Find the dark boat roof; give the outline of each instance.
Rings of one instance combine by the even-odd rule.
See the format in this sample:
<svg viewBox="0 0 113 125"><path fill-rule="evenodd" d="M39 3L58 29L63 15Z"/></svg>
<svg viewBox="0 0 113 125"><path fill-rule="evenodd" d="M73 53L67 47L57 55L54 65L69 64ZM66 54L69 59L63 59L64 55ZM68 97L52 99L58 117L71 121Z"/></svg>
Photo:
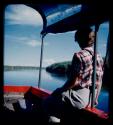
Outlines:
<svg viewBox="0 0 113 125"><path fill-rule="evenodd" d="M105 9L107 8L107 5L100 5L96 3L94 3L89 5L85 4L33 4L27 5L33 8L38 11L41 15L43 19L43 29L41 33L59 33L76 30L77 29L80 27L87 26L85 25L91 26L96 24L100 24L101 23L109 20L109 10Z"/></svg>

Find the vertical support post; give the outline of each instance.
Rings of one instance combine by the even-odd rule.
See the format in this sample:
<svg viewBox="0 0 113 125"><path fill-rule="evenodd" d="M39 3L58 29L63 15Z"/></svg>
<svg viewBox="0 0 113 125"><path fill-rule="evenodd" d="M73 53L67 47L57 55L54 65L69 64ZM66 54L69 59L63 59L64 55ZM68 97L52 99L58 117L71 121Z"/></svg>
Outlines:
<svg viewBox="0 0 113 125"><path fill-rule="evenodd" d="M95 25L95 33L94 46L94 50L93 63L93 69L92 82L92 88L91 92L92 90L91 95L92 93L91 102L91 108L95 107L94 106L95 100L95 90L96 76L96 72L97 58L97 33L99 26L100 25Z"/></svg>
<svg viewBox="0 0 113 125"><path fill-rule="evenodd" d="M43 55L43 50L44 42L43 41L45 34L42 35L41 48L40 61L39 76L38 84L38 88L40 88L41 78L42 65Z"/></svg>

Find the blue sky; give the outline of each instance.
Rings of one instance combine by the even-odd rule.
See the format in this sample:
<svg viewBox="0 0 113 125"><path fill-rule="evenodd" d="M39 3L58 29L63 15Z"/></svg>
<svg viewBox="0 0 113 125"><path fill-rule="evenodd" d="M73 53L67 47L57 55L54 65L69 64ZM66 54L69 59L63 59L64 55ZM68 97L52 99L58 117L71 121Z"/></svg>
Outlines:
<svg viewBox="0 0 113 125"><path fill-rule="evenodd" d="M43 22L41 17L39 13L33 9L24 5L17 4L19 5L13 4L15 5L8 5L5 10L4 25L4 65L21 66L39 66L40 58L40 52L41 40L40 33L42 29L43 25ZM75 52L79 51L80 49L77 43L74 42L74 33L75 31L71 32L55 34L49 34L45 37L44 42L44 47L43 66L45 67L53 63L57 62L68 61L72 60L73 54ZM98 49L99 53L103 56L105 56L106 50L106 45L108 33L109 26L108 23L103 23L105 24L101 24L99 29L98 36Z"/></svg>

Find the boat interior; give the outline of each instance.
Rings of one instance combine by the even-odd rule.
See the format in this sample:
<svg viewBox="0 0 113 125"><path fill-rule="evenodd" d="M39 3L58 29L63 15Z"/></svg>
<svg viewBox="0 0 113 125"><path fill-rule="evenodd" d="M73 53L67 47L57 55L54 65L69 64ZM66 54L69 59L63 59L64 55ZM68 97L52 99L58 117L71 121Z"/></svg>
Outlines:
<svg viewBox="0 0 113 125"><path fill-rule="evenodd" d="M105 112L94 107L92 109L89 107L80 110L76 110L69 107L69 109L64 112L60 123L48 123L48 118L44 114L41 104L42 100L47 97L52 93L48 91L43 89L42 89L39 84L37 88L28 86L3 86L3 90L4 104L2 114L3 119L5 117L6 121L3 123L8 122L15 123L15 121L19 123L22 123L23 121L27 123L38 124L43 124L47 125L51 124L66 125L64 124L74 125L76 124L81 125L85 125L85 124L89 125L94 124L103 125L107 125L111 124L112 120L111 119L112 115L111 96L110 96L110 111L109 114ZM109 21L110 25L111 23L111 15L109 14L110 10L105 9L107 5L101 5L101 6L95 2L94 3L90 5L84 4L75 4L67 4L64 9L63 13L64 17L60 15L55 17L55 21L49 17L57 12L59 6L63 6L60 4L24 4L27 6L31 7L40 13L43 19L43 28L41 32L42 37L42 41L45 36L50 33L63 33L68 31L72 31L77 29L80 27L88 25L89 26L93 26L93 25L97 26L101 24L103 22ZM111 61L112 63L112 52L113 48L111 45L111 35L109 39L110 43L108 48L109 53L105 56L108 56L108 62L105 63L110 65L108 66L110 67L106 66L106 71L109 75L107 77L109 83L113 82L111 74L113 67ZM70 13L66 13L68 9L70 8ZM109 34L111 34L111 29L111 25L110 27ZM108 87L111 88L111 84L108 84ZM109 90L110 95L113 91ZM40 72L41 70L41 66L43 65L40 65ZM40 77L41 75L41 71L39 76ZM67 109L68 109L68 104L66 108ZM60 10L59 10L60 13L62 11ZM39 79L39 83L40 85L40 81Z"/></svg>

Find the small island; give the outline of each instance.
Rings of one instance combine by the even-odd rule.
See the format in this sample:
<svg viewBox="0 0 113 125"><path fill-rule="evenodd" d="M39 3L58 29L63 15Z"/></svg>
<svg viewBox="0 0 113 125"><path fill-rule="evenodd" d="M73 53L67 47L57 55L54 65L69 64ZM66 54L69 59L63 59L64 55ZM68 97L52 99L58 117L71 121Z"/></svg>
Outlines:
<svg viewBox="0 0 113 125"><path fill-rule="evenodd" d="M57 75L68 75L70 70L71 61L65 61L67 62L63 62L55 63L47 67L46 66L46 71L52 73L56 74Z"/></svg>

